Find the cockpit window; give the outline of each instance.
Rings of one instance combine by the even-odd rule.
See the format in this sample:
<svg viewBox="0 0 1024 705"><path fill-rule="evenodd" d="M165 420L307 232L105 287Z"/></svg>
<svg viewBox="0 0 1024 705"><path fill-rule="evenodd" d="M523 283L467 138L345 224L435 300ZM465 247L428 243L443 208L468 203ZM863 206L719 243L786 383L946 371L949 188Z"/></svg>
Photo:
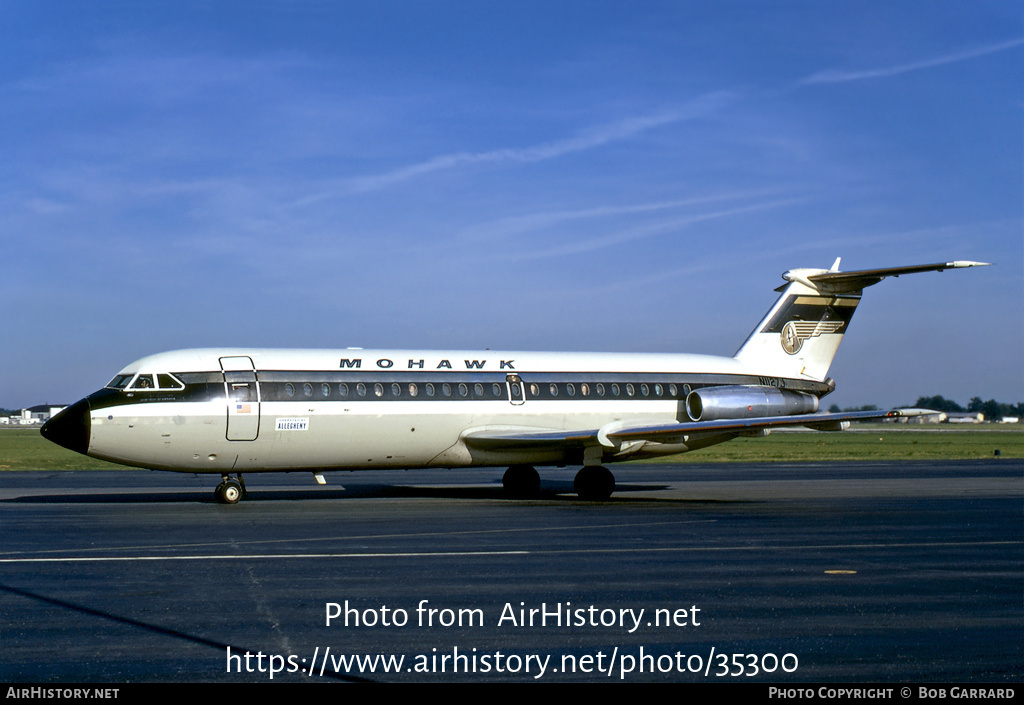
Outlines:
<svg viewBox="0 0 1024 705"><path fill-rule="evenodd" d="M133 389L154 389L155 385L153 375L149 374L140 374L135 380L131 387Z"/></svg>
<svg viewBox="0 0 1024 705"><path fill-rule="evenodd" d="M182 383L173 376L169 374L158 374L157 377L160 390L169 389L184 389L184 384Z"/></svg>
<svg viewBox="0 0 1024 705"><path fill-rule="evenodd" d="M184 390L185 384L172 374L164 373L157 374L141 374L137 376L133 374L119 374L105 387L115 389L148 390Z"/></svg>
<svg viewBox="0 0 1024 705"><path fill-rule="evenodd" d="M127 386L128 382L133 378L134 374L118 374L107 386L108 388L121 389Z"/></svg>

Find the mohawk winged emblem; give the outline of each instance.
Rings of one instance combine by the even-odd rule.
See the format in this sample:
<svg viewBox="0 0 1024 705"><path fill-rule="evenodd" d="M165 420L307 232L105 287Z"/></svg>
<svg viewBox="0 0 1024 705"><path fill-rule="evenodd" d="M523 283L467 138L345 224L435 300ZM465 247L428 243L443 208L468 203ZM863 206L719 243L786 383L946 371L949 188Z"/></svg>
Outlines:
<svg viewBox="0 0 1024 705"><path fill-rule="evenodd" d="M791 320L784 325L781 332L780 342L783 349L786 353L793 355L800 351L805 340L824 334L834 333L844 326L844 321L801 321Z"/></svg>

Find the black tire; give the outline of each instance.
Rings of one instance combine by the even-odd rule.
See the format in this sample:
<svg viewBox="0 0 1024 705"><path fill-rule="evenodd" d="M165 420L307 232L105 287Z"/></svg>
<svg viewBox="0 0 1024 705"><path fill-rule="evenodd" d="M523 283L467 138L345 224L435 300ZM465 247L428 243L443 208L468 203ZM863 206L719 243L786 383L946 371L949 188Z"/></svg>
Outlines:
<svg viewBox="0 0 1024 705"><path fill-rule="evenodd" d="M528 498L535 497L539 494L540 486L540 476L532 465L512 465L504 473L502 481L505 491L510 495L517 498Z"/></svg>
<svg viewBox="0 0 1024 705"><path fill-rule="evenodd" d="M615 490L615 482L613 474L606 468L602 466L583 467L574 478L574 490L582 500L607 500Z"/></svg>

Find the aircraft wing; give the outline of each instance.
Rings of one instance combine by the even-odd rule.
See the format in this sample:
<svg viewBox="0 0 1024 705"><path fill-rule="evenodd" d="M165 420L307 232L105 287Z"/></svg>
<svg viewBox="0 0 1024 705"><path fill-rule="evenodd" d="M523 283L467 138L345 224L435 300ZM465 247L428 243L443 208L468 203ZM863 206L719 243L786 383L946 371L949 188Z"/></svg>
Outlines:
<svg viewBox="0 0 1024 705"><path fill-rule="evenodd" d="M848 421L893 418L938 413L922 409L896 409L887 411L870 411L835 413L818 413L797 415L732 419L666 424L653 424L625 421L615 421L597 429L565 430L538 429L523 427L480 427L463 432L462 439L466 444L484 450L504 451L521 450L537 450L547 448L584 448L598 446L613 450L627 442L646 441L661 443L684 443L688 437L735 433L793 426L801 426L824 431L844 430Z"/></svg>

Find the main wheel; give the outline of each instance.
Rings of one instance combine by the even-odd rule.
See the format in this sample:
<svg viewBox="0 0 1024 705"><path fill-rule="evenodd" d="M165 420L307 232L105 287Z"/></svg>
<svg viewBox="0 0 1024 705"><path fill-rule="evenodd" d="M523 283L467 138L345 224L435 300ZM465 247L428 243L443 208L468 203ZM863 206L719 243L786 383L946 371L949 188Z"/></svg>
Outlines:
<svg viewBox="0 0 1024 705"><path fill-rule="evenodd" d="M540 480L539 475L534 467L530 465L513 465L506 470L502 480L504 489L509 495L519 498L528 498L537 496L540 488Z"/></svg>
<svg viewBox="0 0 1024 705"><path fill-rule="evenodd" d="M606 468L602 466L589 466L581 469L574 478L574 489L580 498L590 500L601 500L608 499L615 490L615 482L613 474Z"/></svg>

